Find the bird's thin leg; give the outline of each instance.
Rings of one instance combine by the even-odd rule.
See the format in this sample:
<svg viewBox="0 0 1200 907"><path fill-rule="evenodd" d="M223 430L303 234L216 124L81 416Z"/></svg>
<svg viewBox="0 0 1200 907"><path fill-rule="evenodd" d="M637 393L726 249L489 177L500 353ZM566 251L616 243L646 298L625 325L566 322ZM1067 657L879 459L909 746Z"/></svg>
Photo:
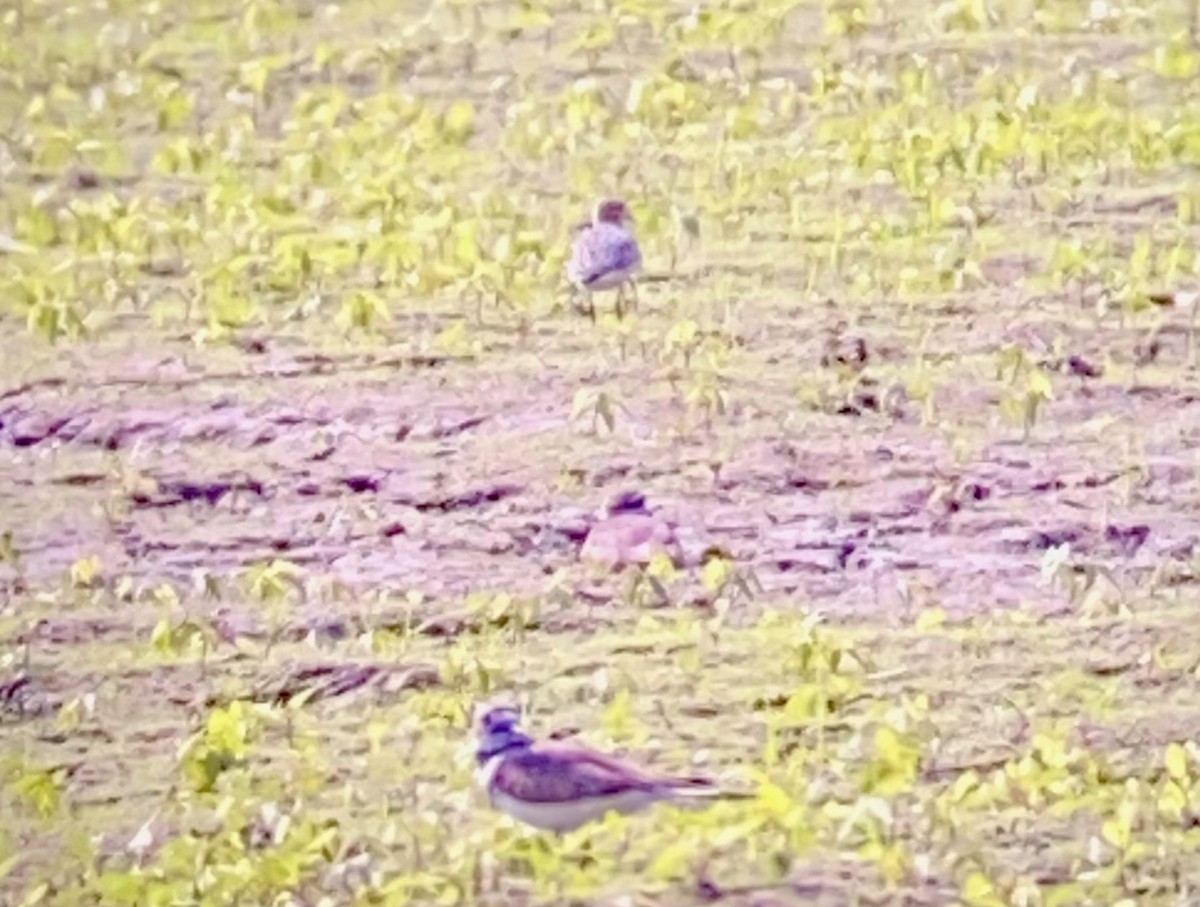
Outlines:
<svg viewBox="0 0 1200 907"><path fill-rule="evenodd" d="M645 577L644 573L640 567L634 569L631 575L631 581L627 584L628 592L626 593L627 601L632 605L638 604L638 595L642 587Z"/></svg>
<svg viewBox="0 0 1200 907"><path fill-rule="evenodd" d="M617 851L617 856L618 860L623 859L627 853L632 842L631 829L626 825L620 846Z"/></svg>
<svg viewBox="0 0 1200 907"><path fill-rule="evenodd" d="M616 300L616 313L618 320L623 319L624 311L623 305L624 297L624 284L620 284L617 289Z"/></svg>
<svg viewBox="0 0 1200 907"><path fill-rule="evenodd" d="M632 310L637 311L639 307L639 302L637 292L637 285L636 281L631 279L629 283L632 302Z"/></svg>
<svg viewBox="0 0 1200 907"><path fill-rule="evenodd" d="M596 323L596 313L595 306L594 295L590 290L587 291L588 309L588 313L593 325Z"/></svg>

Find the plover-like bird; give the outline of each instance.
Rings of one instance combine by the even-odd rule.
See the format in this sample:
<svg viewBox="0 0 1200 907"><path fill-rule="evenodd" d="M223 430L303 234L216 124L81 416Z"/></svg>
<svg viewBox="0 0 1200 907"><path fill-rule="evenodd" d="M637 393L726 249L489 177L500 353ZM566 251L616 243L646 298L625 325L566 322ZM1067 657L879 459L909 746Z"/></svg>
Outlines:
<svg viewBox="0 0 1200 907"><path fill-rule="evenodd" d="M567 277L573 286L586 295L589 315L595 321L594 291L617 289L616 310L618 318L623 317L626 307L625 291L629 287L630 301L635 308L637 303L635 276L641 268L642 256L638 243L629 227L631 219L626 205L621 200L607 199L597 204L590 222L580 226L574 240L571 256L566 266Z"/></svg>
<svg viewBox="0 0 1200 907"><path fill-rule="evenodd" d="M706 780L655 776L629 764L587 748L553 741L535 741L519 730L520 711L507 705L483 709L477 721L477 745L478 780L488 793L493 807L532 827L562 833L614 812L625 814L637 812L657 802L751 798L751 794L724 791Z"/></svg>
<svg viewBox="0 0 1200 907"><path fill-rule="evenodd" d="M624 491L608 505L607 516L592 526L580 550L581 560L618 568L633 564L646 565L658 554L666 554L676 566L683 566L683 553L674 529L667 521L646 509L644 495L635 491Z"/></svg>

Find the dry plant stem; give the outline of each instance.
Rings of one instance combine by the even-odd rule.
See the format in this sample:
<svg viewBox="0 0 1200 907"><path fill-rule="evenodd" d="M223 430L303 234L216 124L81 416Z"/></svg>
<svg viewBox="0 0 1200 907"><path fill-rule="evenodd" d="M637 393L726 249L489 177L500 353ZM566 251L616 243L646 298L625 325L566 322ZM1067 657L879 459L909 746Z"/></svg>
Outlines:
<svg viewBox="0 0 1200 907"><path fill-rule="evenodd" d="M1193 369L1197 368L1197 352L1195 338L1197 315L1197 311L1200 306L1200 296L1193 299L1189 309L1189 317L1187 351L1188 362ZM1195 1L1200 4L1200 0Z"/></svg>

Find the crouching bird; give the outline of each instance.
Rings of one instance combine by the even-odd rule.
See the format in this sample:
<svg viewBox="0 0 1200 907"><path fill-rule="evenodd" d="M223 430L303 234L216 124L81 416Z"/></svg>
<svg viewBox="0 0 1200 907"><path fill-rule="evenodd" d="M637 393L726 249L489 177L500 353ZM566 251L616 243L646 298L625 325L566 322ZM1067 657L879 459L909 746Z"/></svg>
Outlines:
<svg viewBox="0 0 1200 907"><path fill-rule="evenodd" d="M684 554L673 526L664 519L648 510L643 495L636 491L625 491L614 497L606 507L606 516L591 527L579 552L580 560L618 569L631 565L647 565L657 555L664 554L678 567L684 565Z"/></svg>
<svg viewBox="0 0 1200 907"><path fill-rule="evenodd" d="M722 790L706 780L655 776L639 768L591 749L553 741L537 742L519 730L520 713L509 705L484 709L477 721L478 745L477 749L478 779L487 792L494 808L530 826L558 833L568 832L612 812L630 815L656 803L724 799L747 799L753 795Z"/></svg>

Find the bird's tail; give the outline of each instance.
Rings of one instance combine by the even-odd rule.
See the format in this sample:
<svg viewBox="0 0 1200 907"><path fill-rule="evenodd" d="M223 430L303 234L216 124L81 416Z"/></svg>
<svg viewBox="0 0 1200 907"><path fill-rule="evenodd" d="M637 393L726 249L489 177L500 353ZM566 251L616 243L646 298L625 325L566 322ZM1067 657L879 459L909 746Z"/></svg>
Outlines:
<svg viewBox="0 0 1200 907"><path fill-rule="evenodd" d="M668 784L671 798L677 800L713 800L717 799L738 800L752 799L755 795L751 793L723 789L706 780L681 778L671 780Z"/></svg>

